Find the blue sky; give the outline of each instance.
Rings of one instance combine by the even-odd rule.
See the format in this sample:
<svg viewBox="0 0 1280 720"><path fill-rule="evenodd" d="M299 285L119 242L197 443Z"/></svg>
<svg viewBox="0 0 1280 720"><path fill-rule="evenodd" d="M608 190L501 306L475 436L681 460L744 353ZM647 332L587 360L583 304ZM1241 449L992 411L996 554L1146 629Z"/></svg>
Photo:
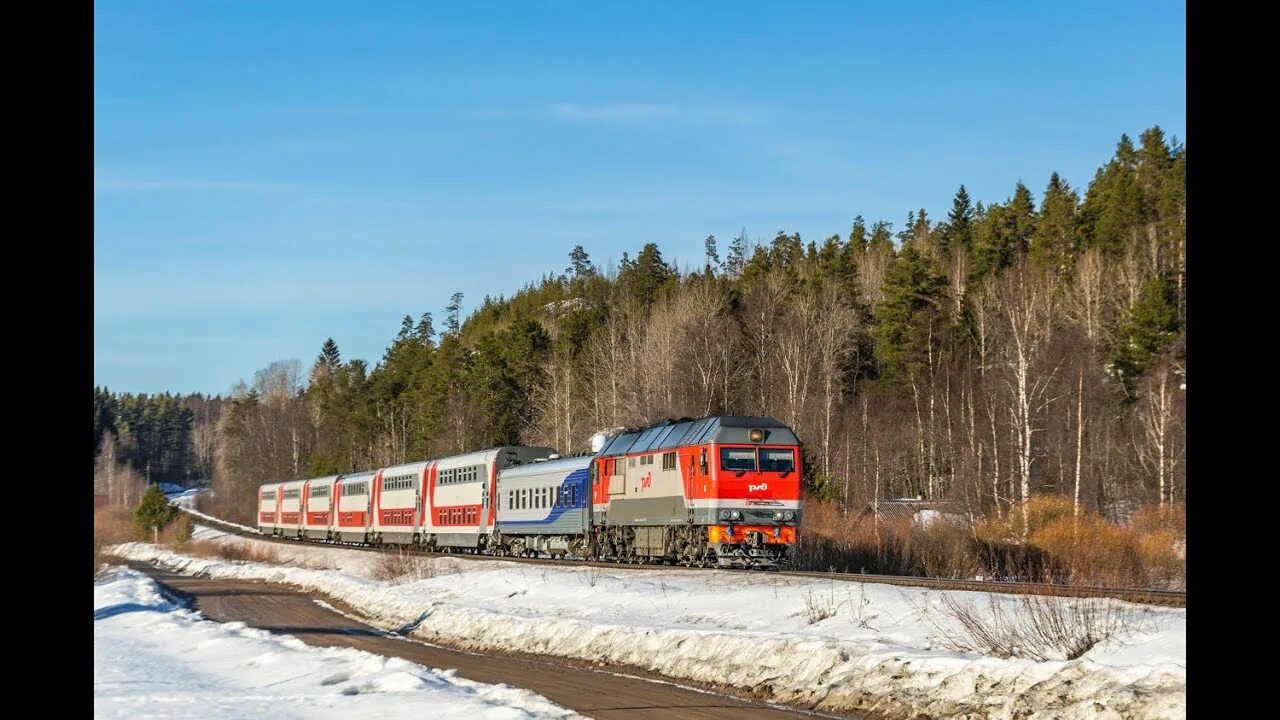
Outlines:
<svg viewBox="0 0 1280 720"><path fill-rule="evenodd" d="M1039 196L1054 169L1082 189L1125 131L1133 137L1153 124L1186 141L1185 8L1182 3L766 3L739 2L651 3L95 2L94 173L94 381L120 391L221 393L275 359L298 358L308 367L326 337L335 337L345 357L378 361L404 315L432 311L438 321L451 293L463 291L468 312L487 294L511 294L528 281L565 268L569 249L580 243L601 266L652 241L680 265L699 265L708 233L726 242L741 230L765 242L780 228L816 240L847 231L855 214L901 227L909 210L921 207L940 220L962 182L976 201L1003 201L1021 179Z"/></svg>

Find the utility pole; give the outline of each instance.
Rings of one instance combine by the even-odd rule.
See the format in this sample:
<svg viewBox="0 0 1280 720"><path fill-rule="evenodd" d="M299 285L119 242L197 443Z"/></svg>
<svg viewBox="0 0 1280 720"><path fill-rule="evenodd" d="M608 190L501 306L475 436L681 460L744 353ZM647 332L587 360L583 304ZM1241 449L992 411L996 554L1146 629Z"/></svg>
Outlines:
<svg viewBox="0 0 1280 720"><path fill-rule="evenodd" d="M145 468L147 484L149 485L151 484L150 477L150 462L148 461Z"/></svg>

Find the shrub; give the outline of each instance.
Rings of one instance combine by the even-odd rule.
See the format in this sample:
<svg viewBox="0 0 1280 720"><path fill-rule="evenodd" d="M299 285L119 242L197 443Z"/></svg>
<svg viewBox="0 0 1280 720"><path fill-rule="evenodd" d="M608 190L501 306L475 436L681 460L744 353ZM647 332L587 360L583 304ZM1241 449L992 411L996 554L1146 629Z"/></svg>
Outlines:
<svg viewBox="0 0 1280 720"><path fill-rule="evenodd" d="M1134 619L1119 602L1103 598L1068 598L1046 595L1022 595L1015 601L987 594L985 603L968 599L961 599L951 593L941 593L941 613L934 613L926 597L915 606L916 611L934 630L934 640L953 650L964 652L976 652L1001 658L1018 657L1040 661L1076 659L1100 643L1109 640L1122 643L1132 633L1155 621L1153 616L1144 616L1147 620ZM949 617L955 624L941 620Z"/></svg>

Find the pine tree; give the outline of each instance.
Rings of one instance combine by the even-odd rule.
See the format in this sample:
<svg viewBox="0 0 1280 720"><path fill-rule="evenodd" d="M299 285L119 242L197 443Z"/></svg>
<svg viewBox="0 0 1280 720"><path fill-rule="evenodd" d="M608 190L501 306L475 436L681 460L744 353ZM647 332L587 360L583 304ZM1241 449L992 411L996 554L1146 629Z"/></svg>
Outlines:
<svg viewBox="0 0 1280 720"><path fill-rule="evenodd" d="M746 230L744 226L738 236L734 238L730 246L724 270L732 278L737 278L741 276L747 261L747 246L748 242Z"/></svg>
<svg viewBox="0 0 1280 720"><path fill-rule="evenodd" d="M450 335L458 335L461 327L460 314L463 297L463 293L459 292L455 292L451 297L450 302L445 308L446 316L446 333Z"/></svg>
<svg viewBox="0 0 1280 720"><path fill-rule="evenodd" d="M704 248L706 257L705 274L709 277L713 276L715 272L720 266L720 259L718 254L715 236L713 234L707 236L704 242Z"/></svg>
<svg viewBox="0 0 1280 720"><path fill-rule="evenodd" d="M422 346L429 347L433 344L435 333L432 316L430 312L424 312L420 318L415 330L414 337Z"/></svg>
<svg viewBox="0 0 1280 720"><path fill-rule="evenodd" d="M569 254L570 260L570 266L566 269L566 273L574 280L585 278L594 275L596 271L590 259L588 254L581 245L576 245Z"/></svg>

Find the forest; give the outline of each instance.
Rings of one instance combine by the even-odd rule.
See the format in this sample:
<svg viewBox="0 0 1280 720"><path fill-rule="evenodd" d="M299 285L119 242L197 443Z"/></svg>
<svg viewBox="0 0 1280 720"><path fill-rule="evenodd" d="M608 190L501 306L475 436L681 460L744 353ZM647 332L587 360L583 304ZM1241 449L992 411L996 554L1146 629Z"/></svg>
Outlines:
<svg viewBox="0 0 1280 720"><path fill-rule="evenodd" d="M817 240L780 230L770 239L705 237L705 262L680 272L653 242L602 267L580 245L571 249L565 271L537 279L510 297L487 297L465 318L461 293L440 314L407 315L377 364L345 358L331 337L307 366L296 360L274 362L223 398L115 395L95 387L96 464L183 481L183 473L213 480L212 510L240 522L252 521L252 494L260 483L369 468L505 444L549 445L567 453L586 450L592 433L667 419L721 414L771 415L793 426L804 443L808 563L813 567L965 575L1015 563L1028 575L1177 586L1185 572L1186 147L1154 126L1133 141L1125 134L1085 188L1075 189L1055 173L1036 191L1018 181L1003 201L975 202L961 184L942 219L912 209L902 224L854 216L848 229ZM903 497L939 501L967 520L961 528L880 524L879 503Z"/></svg>

